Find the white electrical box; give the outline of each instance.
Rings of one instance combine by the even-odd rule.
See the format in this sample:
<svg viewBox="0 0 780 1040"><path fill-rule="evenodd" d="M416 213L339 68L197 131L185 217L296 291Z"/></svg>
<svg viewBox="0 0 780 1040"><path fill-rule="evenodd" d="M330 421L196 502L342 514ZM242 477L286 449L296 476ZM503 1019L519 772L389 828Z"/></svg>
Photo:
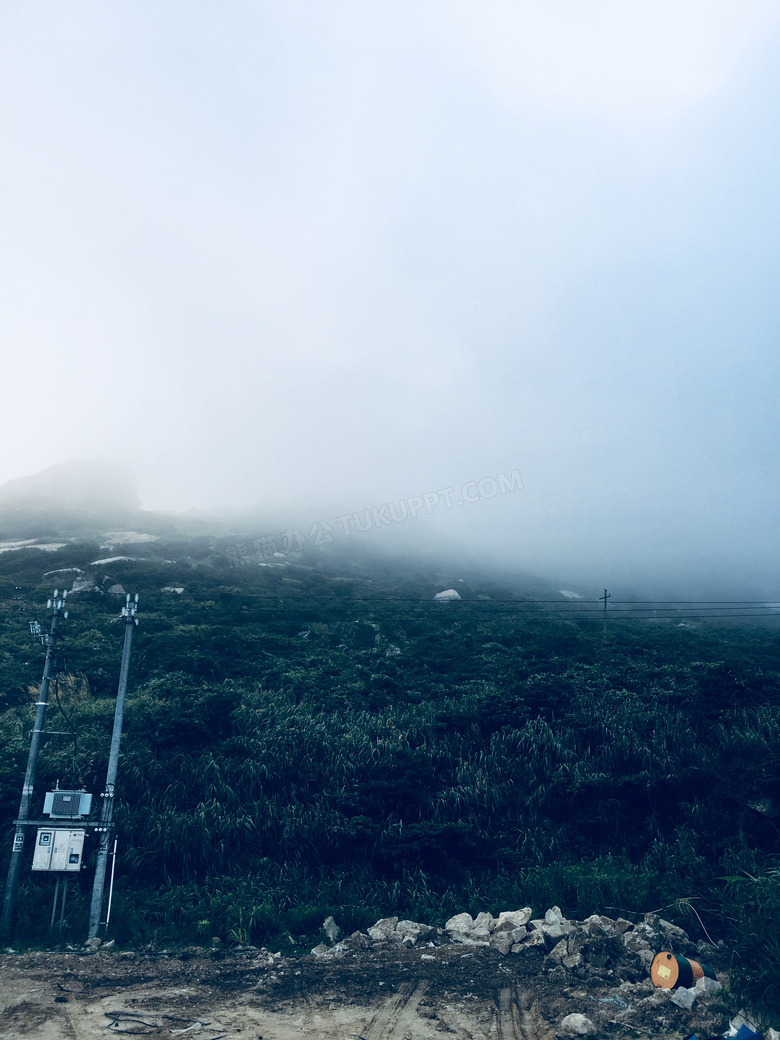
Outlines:
<svg viewBox="0 0 780 1040"><path fill-rule="evenodd" d="M81 869L85 836L85 830L69 830L49 828L38 828L32 868L39 871L77 871Z"/></svg>

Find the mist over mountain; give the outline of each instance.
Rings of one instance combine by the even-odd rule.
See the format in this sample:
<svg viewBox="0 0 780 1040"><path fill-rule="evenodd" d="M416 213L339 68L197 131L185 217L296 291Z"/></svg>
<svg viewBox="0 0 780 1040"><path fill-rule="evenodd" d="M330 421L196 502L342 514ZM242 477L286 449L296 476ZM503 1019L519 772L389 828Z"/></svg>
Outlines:
<svg viewBox="0 0 780 1040"><path fill-rule="evenodd" d="M36 473L9 480L0 485L0 510L41 507L53 507L65 510L73 507L92 511L121 510L131 512L139 507L136 479L132 468L115 461L95 460L82 460L56 464Z"/></svg>

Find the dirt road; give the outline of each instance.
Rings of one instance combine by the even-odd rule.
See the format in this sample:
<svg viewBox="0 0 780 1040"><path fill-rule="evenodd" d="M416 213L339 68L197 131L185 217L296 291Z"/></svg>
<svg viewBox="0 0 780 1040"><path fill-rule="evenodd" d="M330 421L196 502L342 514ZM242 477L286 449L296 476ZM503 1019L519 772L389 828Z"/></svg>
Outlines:
<svg viewBox="0 0 780 1040"><path fill-rule="evenodd" d="M228 953L192 949L174 954L121 952L45 952L0 955L0 1039L104 1040L114 1034L206 1040L290 1040L309 1037L325 1040L436 1040L448 1036L458 1040L546 1040L571 1035L563 1020L570 1013L586 1016L597 1035L621 1040L712 1035L725 1029L734 1010L724 990L686 1010L672 1003L668 991L655 990L647 977L626 978L608 968L600 976L584 973L578 977L551 965L543 950L530 950L521 956L504 956L491 949L448 944L407 947L394 943L372 943L366 936L353 936L335 954L288 958L252 949Z"/></svg>

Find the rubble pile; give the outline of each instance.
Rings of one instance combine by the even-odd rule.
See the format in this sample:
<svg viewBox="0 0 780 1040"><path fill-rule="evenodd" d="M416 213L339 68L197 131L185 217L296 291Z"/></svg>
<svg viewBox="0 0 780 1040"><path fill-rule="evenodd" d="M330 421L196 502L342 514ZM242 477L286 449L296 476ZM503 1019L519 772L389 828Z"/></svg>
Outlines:
<svg viewBox="0 0 780 1040"><path fill-rule="evenodd" d="M629 1036L633 1030L655 1030L661 1022L670 1034L705 1030L708 1036L721 1032L733 1013L724 1001L729 979L723 968L724 951L709 944L692 942L684 930L657 915L648 913L639 923L595 914L581 921L567 919L559 907L554 905L541 917L535 917L530 906L494 915L461 913L450 918L442 928L396 917L382 918L364 932L317 945L311 952L316 961L351 960L406 950L416 955L422 967L444 969L455 957L476 956L496 979L514 979L532 985L544 998L537 1007L547 1006L547 1020L557 1036L587 1036L606 1032ZM663 950L718 966L718 980L704 976L689 988L658 989L649 976L655 954ZM334 922L329 921L329 933L335 936Z"/></svg>

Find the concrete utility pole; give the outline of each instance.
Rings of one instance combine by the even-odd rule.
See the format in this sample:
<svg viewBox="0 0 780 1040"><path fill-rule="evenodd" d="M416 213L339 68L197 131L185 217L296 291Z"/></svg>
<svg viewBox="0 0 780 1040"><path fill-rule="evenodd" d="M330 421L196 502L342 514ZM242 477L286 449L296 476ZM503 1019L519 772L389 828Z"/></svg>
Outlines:
<svg viewBox="0 0 780 1040"><path fill-rule="evenodd" d="M132 634L134 627L138 623L135 617L138 603L138 594L132 603L128 593L126 605L121 609L125 624L124 641L112 737L100 823L96 830L100 837L90 908L88 938L96 937L101 923L103 897L113 818L114 798L123 720L124 703L128 679Z"/></svg>
<svg viewBox="0 0 780 1040"><path fill-rule="evenodd" d="M47 607L53 611L50 631L45 639L47 649L35 720L15 831L5 890L0 931L3 937L10 935L25 839L25 826L29 818L38 757L43 735L51 674L60 618L67 618L67 613L64 609L67 591L63 591L62 597L56 588L52 599L48 601Z"/></svg>

